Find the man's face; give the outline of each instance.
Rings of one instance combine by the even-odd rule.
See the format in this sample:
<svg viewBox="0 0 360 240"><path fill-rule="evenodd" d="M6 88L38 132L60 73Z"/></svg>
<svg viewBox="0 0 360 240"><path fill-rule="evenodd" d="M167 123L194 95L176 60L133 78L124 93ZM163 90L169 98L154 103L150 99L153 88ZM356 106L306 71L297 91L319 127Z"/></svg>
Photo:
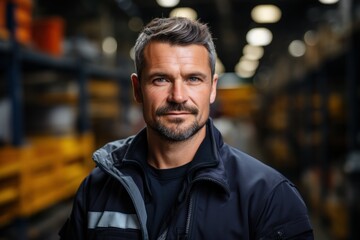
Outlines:
<svg viewBox="0 0 360 240"><path fill-rule="evenodd" d="M142 103L144 119L150 129L166 139L172 141L182 141L188 139L200 130L205 124L209 116L210 104L214 102L216 95L217 74L212 79L208 52L205 47L198 45L181 46L158 42L151 42L144 48L145 63L145 67L142 72L142 80L138 79L134 73L132 76L132 80L134 91L134 95L137 102Z"/></svg>

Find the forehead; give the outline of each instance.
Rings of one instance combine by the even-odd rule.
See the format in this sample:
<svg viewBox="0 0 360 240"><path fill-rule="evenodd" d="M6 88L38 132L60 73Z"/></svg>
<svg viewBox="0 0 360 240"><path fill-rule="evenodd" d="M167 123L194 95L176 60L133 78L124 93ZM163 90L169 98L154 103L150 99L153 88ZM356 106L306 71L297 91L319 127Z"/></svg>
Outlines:
<svg viewBox="0 0 360 240"><path fill-rule="evenodd" d="M204 46L196 44L184 45L178 45L162 42L155 41L149 43L144 50L144 58L147 66L149 67L158 64L171 64L180 63L184 64L207 65L210 67L209 58L209 54L207 50Z"/></svg>

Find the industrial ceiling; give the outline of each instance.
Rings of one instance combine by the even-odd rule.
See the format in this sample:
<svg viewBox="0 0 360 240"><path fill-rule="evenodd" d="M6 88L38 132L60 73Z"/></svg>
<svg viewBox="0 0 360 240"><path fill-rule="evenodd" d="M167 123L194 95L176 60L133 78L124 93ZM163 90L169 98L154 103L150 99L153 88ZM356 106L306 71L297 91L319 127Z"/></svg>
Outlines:
<svg viewBox="0 0 360 240"><path fill-rule="evenodd" d="M270 30L273 37L271 43L263 47L264 52L257 69L272 68L279 58L291 58L288 52L289 44L294 40L303 40L306 32L310 31L315 32L320 28L325 25L336 31L344 27L344 22L349 19L359 18L359 2L354 0L342 0L333 4L324 4L316 0L197 0L180 0L176 7L188 7L194 9L197 13L197 18L209 25L213 35L217 49L218 56L224 67L224 72L233 72L236 65L243 54L243 49L247 42L246 35L251 28L264 27ZM156 0L107 0L103 1L91 0L72 1L68 0L55 0L51 1L38 0L38 5L42 6L36 9L38 13L59 14L64 16L70 21L85 21L103 14L108 14L108 18L114 23L117 29L114 33L124 54L127 54L136 39L137 33L129 30L127 22L133 17L140 18L145 24L155 17L167 17L175 7L170 8L160 7ZM274 23L257 23L252 19L251 12L254 7L261 4L273 4L281 10L281 19ZM69 24L70 31L75 24Z"/></svg>

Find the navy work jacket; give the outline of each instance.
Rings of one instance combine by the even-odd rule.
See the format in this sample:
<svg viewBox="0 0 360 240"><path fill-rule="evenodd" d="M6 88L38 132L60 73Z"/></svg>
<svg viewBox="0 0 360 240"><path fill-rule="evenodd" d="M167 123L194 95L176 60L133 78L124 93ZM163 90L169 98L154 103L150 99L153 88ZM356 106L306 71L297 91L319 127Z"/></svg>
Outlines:
<svg viewBox="0 0 360 240"><path fill-rule="evenodd" d="M157 239L232 240L233 239L313 239L312 229L305 204L295 186L281 174L272 168L223 142L220 132L213 125L210 118L207 124L208 132L207 136L211 141L209 152L201 153L201 162L190 169L185 181L183 189L179 195L177 203L163 227ZM97 166L83 182L76 195L71 215L60 232L61 239L143 239L148 240L147 217L145 205L151 196L143 165L146 160L147 149L146 140L146 129L134 136L110 143L95 152L93 158Z"/></svg>

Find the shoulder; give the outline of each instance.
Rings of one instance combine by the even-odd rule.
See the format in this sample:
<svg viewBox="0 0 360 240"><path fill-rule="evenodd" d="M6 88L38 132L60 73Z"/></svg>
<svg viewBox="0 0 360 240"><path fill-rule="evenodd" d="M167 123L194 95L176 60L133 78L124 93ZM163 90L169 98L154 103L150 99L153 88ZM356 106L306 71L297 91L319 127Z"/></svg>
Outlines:
<svg viewBox="0 0 360 240"><path fill-rule="evenodd" d="M279 196L278 200L282 197L286 199L289 196L293 196L301 199L294 184L279 172L275 169L243 152L228 145L224 144L221 150L221 157L224 167L226 176L231 192L240 196L243 202L251 203L250 209L255 215L259 214L259 210L264 208L267 203L268 205L267 199L270 199L274 196Z"/></svg>
<svg viewBox="0 0 360 240"><path fill-rule="evenodd" d="M262 185L271 189L276 187L280 183L289 180L275 169L263 162L225 143L220 150L220 157L223 163L226 172L230 178L249 186L242 186L250 189L254 188L256 184L256 186Z"/></svg>
<svg viewBox="0 0 360 240"><path fill-rule="evenodd" d="M240 150L233 147L223 141L221 133L214 127L213 127L211 132L217 149L219 161L220 159L220 164L222 164L228 179L229 183L242 184L242 190L247 189L251 190L254 189L255 185L258 185L269 188L273 188L280 183L287 180L283 175L273 168L261 161L245 153Z"/></svg>
<svg viewBox="0 0 360 240"><path fill-rule="evenodd" d="M294 236L311 230L310 222L307 213L307 208L302 198L295 185L278 171L262 162L228 145L224 144L221 149L221 156L227 176L230 187L233 194L237 193L243 203L247 203L245 207L249 210L253 222L260 236L269 236L278 233L274 229L286 234L288 236Z"/></svg>

